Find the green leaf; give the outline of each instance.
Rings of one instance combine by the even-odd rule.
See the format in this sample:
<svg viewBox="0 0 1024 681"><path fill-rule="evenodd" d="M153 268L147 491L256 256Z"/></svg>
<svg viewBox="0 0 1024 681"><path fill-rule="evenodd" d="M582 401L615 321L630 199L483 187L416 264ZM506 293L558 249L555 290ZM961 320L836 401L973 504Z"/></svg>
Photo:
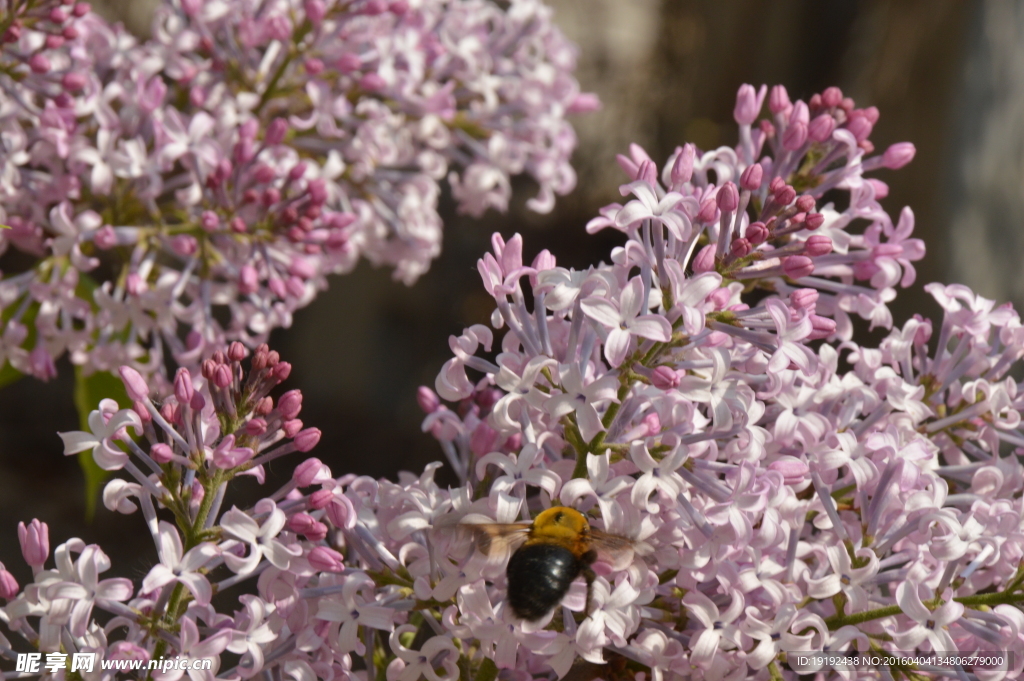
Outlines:
<svg viewBox="0 0 1024 681"><path fill-rule="evenodd" d="M122 409L132 404L121 380L109 372L98 372L85 376L81 367L75 366L75 379L74 402L79 415L80 427L88 432L88 417L92 410L96 410L100 401L107 398L115 400ZM95 513L97 500L101 487L109 476L109 472L103 470L93 460L91 451L85 451L78 454L79 463L85 476L86 521L91 522Z"/></svg>

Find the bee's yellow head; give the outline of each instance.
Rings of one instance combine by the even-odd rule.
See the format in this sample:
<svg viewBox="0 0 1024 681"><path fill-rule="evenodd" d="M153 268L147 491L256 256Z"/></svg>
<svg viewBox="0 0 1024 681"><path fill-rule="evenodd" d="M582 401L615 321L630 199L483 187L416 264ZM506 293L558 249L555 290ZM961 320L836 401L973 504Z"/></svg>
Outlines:
<svg viewBox="0 0 1024 681"><path fill-rule="evenodd" d="M579 512L571 508L558 506L545 510L534 519L530 534L530 542L545 542L569 545L584 541L589 533L590 527L586 518Z"/></svg>

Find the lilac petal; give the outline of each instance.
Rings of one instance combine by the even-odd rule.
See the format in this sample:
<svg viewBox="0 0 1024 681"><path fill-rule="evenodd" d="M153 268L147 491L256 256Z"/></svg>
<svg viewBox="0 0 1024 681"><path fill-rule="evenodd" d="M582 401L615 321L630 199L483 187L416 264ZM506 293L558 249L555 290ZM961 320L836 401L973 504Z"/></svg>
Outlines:
<svg viewBox="0 0 1024 681"><path fill-rule="evenodd" d="M177 577L172 570L165 565L161 564L153 565L153 567L144 579L141 588L143 593L150 593L177 579Z"/></svg>
<svg viewBox="0 0 1024 681"><path fill-rule="evenodd" d="M214 557L219 554L219 550L216 545L209 542L204 542L189 550L180 561L180 570L184 572L192 572L204 566Z"/></svg>
<svg viewBox="0 0 1024 681"><path fill-rule="evenodd" d="M73 431L59 434L64 443L64 451L65 455L75 454L97 446L101 442L93 434L80 431Z"/></svg>
<svg viewBox="0 0 1024 681"><path fill-rule="evenodd" d="M205 576L193 573L184 573L177 580L183 584L194 594L197 604L202 605L208 605L212 597L212 588Z"/></svg>
<svg viewBox="0 0 1024 681"><path fill-rule="evenodd" d="M618 328L613 328L609 333L605 345L605 356L609 363L614 367L620 366L625 359L631 343L631 336L629 332Z"/></svg>
<svg viewBox="0 0 1024 681"><path fill-rule="evenodd" d="M636 335L662 342L667 342L671 340L672 330L670 323L663 317L659 315L643 315L631 321L628 325L631 332Z"/></svg>
<svg viewBox="0 0 1024 681"><path fill-rule="evenodd" d="M236 508L234 507L222 516L220 524L222 528L235 538L245 542L253 542L257 536L259 531L259 527L255 520Z"/></svg>
<svg viewBox="0 0 1024 681"><path fill-rule="evenodd" d="M643 285L639 277L634 277L622 291L620 299L620 318L623 320L631 320L637 316L646 305L647 301L643 299Z"/></svg>
<svg viewBox="0 0 1024 681"><path fill-rule="evenodd" d="M124 578L113 578L104 580L97 585L95 592L96 597L116 601L124 601L130 599L133 593L133 586L131 580Z"/></svg>
<svg viewBox="0 0 1024 681"><path fill-rule="evenodd" d="M578 424L582 437L589 442L600 432L605 430L596 410L592 405L587 404L580 407L577 411L577 416Z"/></svg>
<svg viewBox="0 0 1024 681"><path fill-rule="evenodd" d="M622 321L622 317L615 305L606 299L595 296L591 296L581 301L581 307L587 316L604 325L610 327L617 328Z"/></svg>

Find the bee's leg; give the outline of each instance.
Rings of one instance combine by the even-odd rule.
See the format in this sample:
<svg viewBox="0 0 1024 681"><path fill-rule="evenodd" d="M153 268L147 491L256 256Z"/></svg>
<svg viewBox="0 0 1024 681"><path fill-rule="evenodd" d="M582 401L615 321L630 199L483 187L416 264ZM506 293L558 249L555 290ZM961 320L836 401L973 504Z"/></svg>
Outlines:
<svg viewBox="0 0 1024 681"><path fill-rule="evenodd" d="M593 582L596 577L596 575L590 566L596 561L597 555L595 551L591 550L585 553L580 559L581 565L581 573L584 577L587 587L586 592L585 617L589 617L591 609L592 593Z"/></svg>
<svg viewBox="0 0 1024 681"><path fill-rule="evenodd" d="M596 575L591 568L587 567L582 570L582 573L586 582L586 604L584 613L585 617L589 617L591 613L592 591L593 582L596 577Z"/></svg>

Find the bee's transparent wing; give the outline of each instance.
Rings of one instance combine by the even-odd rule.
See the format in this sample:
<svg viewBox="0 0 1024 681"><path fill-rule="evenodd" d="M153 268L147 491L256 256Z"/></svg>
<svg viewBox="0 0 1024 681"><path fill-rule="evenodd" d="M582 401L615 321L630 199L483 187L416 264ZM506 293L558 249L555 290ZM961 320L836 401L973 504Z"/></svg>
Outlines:
<svg viewBox="0 0 1024 681"><path fill-rule="evenodd" d="M503 563L527 538L530 525L493 523L486 516L471 514L459 519L447 520L444 516L435 523L433 533L437 544L443 543L448 554L460 558L466 557L474 548L487 559L487 563Z"/></svg>
<svg viewBox="0 0 1024 681"><path fill-rule="evenodd" d="M642 553L643 547L632 540L625 537L605 533L594 528L591 532L591 546L597 553L600 560L609 564L613 570L624 570L632 564L637 553Z"/></svg>

